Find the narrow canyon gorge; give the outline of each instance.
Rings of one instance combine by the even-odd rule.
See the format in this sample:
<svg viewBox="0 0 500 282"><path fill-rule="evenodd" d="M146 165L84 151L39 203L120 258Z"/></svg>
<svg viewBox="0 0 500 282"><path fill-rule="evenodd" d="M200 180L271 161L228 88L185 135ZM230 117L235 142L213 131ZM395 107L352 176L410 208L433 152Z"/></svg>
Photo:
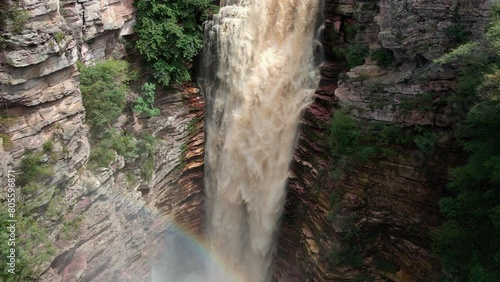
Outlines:
<svg viewBox="0 0 500 282"><path fill-rule="evenodd" d="M159 110L158 115L137 111L136 103L150 81L155 81L155 68L137 45L141 38L141 0L8 0L0 6L0 170L3 185L0 201L6 204L8 171L15 171L18 215L18 241L26 246L18 267L31 269L5 281L105 281L203 282L422 281L455 281L434 251L431 233L444 222L439 202L448 195L449 170L465 163L465 154L455 132L464 113L455 111L449 99L461 86L459 64L438 64L436 60L467 41L483 41L489 22L493 0L271 0L171 1L177 9L185 3L205 2L217 7L205 13L194 11L200 24L192 29L201 34L204 46L190 53L192 58L176 57L192 72L191 80L165 87L156 85L156 99L148 107ZM112 98L113 104L124 104L116 118L99 128L86 99L86 93L102 88L84 84L107 75L87 73L101 62L123 62L129 78L113 77L118 86L121 79L129 84L122 102ZM332 136L336 128L342 133L354 121L362 132L357 136ZM187 14L159 8L153 11L180 18ZM175 35L191 27L185 20ZM198 42L182 38L189 49ZM113 65L106 69L111 73L120 67ZM151 5L170 1L145 1ZM112 112L106 105L100 112ZM335 128L338 119L346 122ZM339 153L341 146L349 148Z"/></svg>

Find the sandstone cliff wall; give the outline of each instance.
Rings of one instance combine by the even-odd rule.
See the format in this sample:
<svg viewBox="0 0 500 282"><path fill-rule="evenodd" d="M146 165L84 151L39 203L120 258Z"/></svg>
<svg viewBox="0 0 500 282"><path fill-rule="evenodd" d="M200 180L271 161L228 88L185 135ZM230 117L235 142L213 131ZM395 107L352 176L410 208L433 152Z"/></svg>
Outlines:
<svg viewBox="0 0 500 282"><path fill-rule="evenodd" d="M41 215L38 223L47 230L50 241L54 242L57 253L40 267L40 281L143 281L147 278L165 231L175 221L195 231L201 229L201 180L203 173L203 124L203 101L198 89L191 87L173 94L164 94L157 103L162 113L160 117L149 119L127 113L119 119L118 128L137 133L146 131L156 136L160 143L156 152L153 179L149 182L130 183L122 169L126 164L119 155L110 167L90 172L86 167L91 148L88 139L88 132L79 84L79 74L75 65L78 60L85 62L111 57L121 58L124 54L123 36L133 33L134 13L133 1L93 0L53 0L8 2L26 12L29 18L18 32L10 23L0 29L4 44L0 53L0 110L2 116L1 133L6 135L13 145L0 146L2 178L8 169L18 169L24 152L29 149L42 153L44 161L52 163L54 177L43 186L58 187L63 193L57 204L68 208L57 218L48 219ZM63 221L79 219L78 229L66 236ZM42 145L50 141L53 145L52 153L44 152ZM55 198L48 197L38 204L43 207Z"/></svg>
<svg viewBox="0 0 500 282"><path fill-rule="evenodd" d="M314 102L306 112L288 186L290 191L280 239L276 275L279 281L370 281L377 278L386 281L435 281L442 275L440 263L432 254L429 233L440 222L438 202L446 187L448 169L458 163L460 154L451 132L455 119L443 101L456 88L456 74L454 69L433 65L432 60L443 54L456 44L450 36L450 27L457 26L471 32L472 39L480 37L487 21L491 1L378 1L326 0L325 5L326 26L323 41L327 60L322 67L322 80ZM332 113L341 108L350 108L352 116L362 121L380 121L402 128L413 128L418 125L436 134L438 139L432 152L428 156L413 146L398 149L397 155L381 162L353 166L336 179L331 173L342 165L334 160L327 141L327 132ZM368 57L363 65L350 69L344 61L335 59L332 49L343 44L332 40L331 33L346 25L359 26L353 42L371 50L384 48L394 53L395 63L387 69ZM415 109L404 111L401 105L412 103L421 95L432 92L431 109L426 111ZM357 252L362 260L339 263L337 255L348 237L352 255Z"/></svg>

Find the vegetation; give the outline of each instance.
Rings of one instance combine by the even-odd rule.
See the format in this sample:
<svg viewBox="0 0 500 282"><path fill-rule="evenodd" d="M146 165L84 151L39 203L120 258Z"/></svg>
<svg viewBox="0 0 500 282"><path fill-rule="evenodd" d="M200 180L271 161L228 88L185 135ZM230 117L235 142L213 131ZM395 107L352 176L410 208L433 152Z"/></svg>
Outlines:
<svg viewBox="0 0 500 282"><path fill-rule="evenodd" d="M193 0L189 1L181 0L164 1L160 0L136 0L135 4L137 8L137 22L135 26L135 31L138 36L135 47L145 58L151 68L153 76L161 87L167 87L171 84L179 83L190 80L189 68L193 57L197 55L203 44L203 39L202 18L215 10L215 6L210 3L214 2L210 0Z"/></svg>
<svg viewBox="0 0 500 282"><path fill-rule="evenodd" d="M83 103L86 110L87 121L95 132L99 131L108 126L121 114L125 106L126 100L126 95L129 90L127 83L134 78L137 74L129 72L129 67L127 62L119 60L109 59L104 61L98 62L93 65L87 66L80 64L79 65Z"/></svg>
<svg viewBox="0 0 500 282"><path fill-rule="evenodd" d="M328 133L328 141L333 155L337 162L335 171L332 172L332 177L337 178L348 168L354 165L362 165L366 163L389 158L393 156L401 149L417 149L422 152L425 156L429 156L433 151L438 139L437 135L433 132L425 128L419 126L408 128L404 128L393 125L380 122L357 121L345 110L339 110L333 116Z"/></svg>
<svg viewBox="0 0 500 282"><path fill-rule="evenodd" d="M386 68L390 66L394 61L394 55L392 51L388 49L383 48L372 51L370 58L377 61L379 65Z"/></svg>
<svg viewBox="0 0 500 282"><path fill-rule="evenodd" d="M461 46L437 61L443 63L460 59L460 63L464 65L458 89L452 100L459 110L458 114L466 111L464 122L457 131L457 136L469 154L467 163L450 171L449 196L440 200L441 211L445 219L444 223L432 233L433 249L442 259L447 270L459 281L500 281L500 145L500 70L498 63L500 59L500 9L497 5L493 10L490 27L483 42Z"/></svg>
<svg viewBox="0 0 500 282"><path fill-rule="evenodd" d="M331 122L329 133L329 143L335 156L348 159L354 163L362 164L379 157L387 156L393 153L392 149L387 149L381 146L391 143L395 143L399 135L400 131L395 127L380 125L363 126L352 118L346 111L342 110L336 112Z"/></svg>
<svg viewBox="0 0 500 282"><path fill-rule="evenodd" d="M52 189L44 187L43 184L50 180L53 172L51 165L44 163L42 159L42 154L31 151L26 151L21 163L19 174L17 174L17 184L22 192L16 194L17 202L15 218L17 220L16 225L16 272L15 276L7 272L9 268L6 264L1 268L0 275L0 281L34 281L41 271L38 267L40 264L48 262L55 254L55 250L50 240L45 223L38 215L42 214L45 216L55 216L64 210L55 206L61 204L57 198L52 198ZM2 203L0 210L0 222L2 229L0 232L0 239L3 242L8 242L9 231L7 230L9 215L6 204ZM10 252L10 246L2 242L0 250L1 256L5 258ZM39 206L44 200L47 204Z"/></svg>
<svg viewBox="0 0 500 282"><path fill-rule="evenodd" d="M369 55L369 51L368 48L356 44L352 44L348 46L346 57L349 68L353 68L357 66L362 65L365 63L365 58Z"/></svg>
<svg viewBox="0 0 500 282"><path fill-rule="evenodd" d="M343 264L351 266L357 268L361 268L363 264L362 250L360 242L358 242L359 238L359 228L355 223L357 220L353 217L347 219L343 221L343 230L345 231L341 237L341 249L332 251L330 254L329 259L330 265L334 266L338 266Z"/></svg>
<svg viewBox="0 0 500 282"><path fill-rule="evenodd" d="M379 255L376 255L373 260L373 263L376 268L384 272L391 273L393 274L398 272L399 271L399 267L393 263L388 260L384 258Z"/></svg>
<svg viewBox="0 0 500 282"><path fill-rule="evenodd" d="M140 113L146 113L148 116L153 117L158 116L160 115L160 111L159 109L154 107L155 95L156 88L155 84L149 83L145 83L142 88L142 97L139 97L136 101L134 107L134 111Z"/></svg>
<svg viewBox="0 0 500 282"><path fill-rule="evenodd" d="M462 44L469 40L471 33L468 31L464 25L457 24L449 27L446 31L448 37L453 44Z"/></svg>
<svg viewBox="0 0 500 282"><path fill-rule="evenodd" d="M28 22L29 18L29 14L26 10L22 10L18 8L18 7L14 5L10 5L6 3L0 3L0 26L7 26L7 22L11 24L11 30L16 33L20 33L25 27Z"/></svg>
<svg viewBox="0 0 500 282"><path fill-rule="evenodd" d="M104 133L102 137L96 140L93 140L94 145L89 158L90 168L95 169L109 166L115 159L115 153L124 157L126 164L131 164L136 162L142 164L139 167L141 171L141 178L147 181L151 180L154 168L154 153L156 149L156 141L154 137L147 133L143 133L136 138L136 137L126 134L128 133L114 130L111 130Z"/></svg>
<svg viewBox="0 0 500 282"><path fill-rule="evenodd" d="M127 165L131 165L136 162L140 164L141 178L148 181L152 178L154 167L154 161L153 156L156 144L153 136L145 133L138 136L134 136L123 131L112 129L111 126L122 113L125 107L127 93L129 89L128 83L136 77L136 73L128 71L128 64L124 61L108 59L90 66L78 65L81 72L81 86L84 105L87 111L87 117L91 130L91 138L92 148L89 158L89 168L95 169L109 166L115 159L117 154L123 156ZM159 115L159 110L153 107L155 88L154 84L147 83L142 87L143 95L135 103L134 110L146 113L151 116Z"/></svg>
<svg viewBox="0 0 500 282"><path fill-rule="evenodd" d="M58 31L54 34L54 38L57 43L60 44L63 40L65 36L65 34L63 32L59 31Z"/></svg>
<svg viewBox="0 0 500 282"><path fill-rule="evenodd" d="M13 124L14 124L17 119L3 114L0 114L0 129L4 129L8 128Z"/></svg>
<svg viewBox="0 0 500 282"><path fill-rule="evenodd" d="M53 150L53 143L50 139L49 141L45 142L42 147L43 147L43 151L47 153L51 153Z"/></svg>
<svg viewBox="0 0 500 282"><path fill-rule="evenodd" d="M403 101L398 105L397 106L398 109L404 112L408 112L414 110L422 112L428 112L434 109L434 103L433 94L431 93L422 93L416 95L414 100L407 100Z"/></svg>
<svg viewBox="0 0 500 282"><path fill-rule="evenodd" d="M9 135L2 133L0 133L0 139L2 139L2 144L3 148L7 150L11 148L13 144L13 143Z"/></svg>
<svg viewBox="0 0 500 282"><path fill-rule="evenodd" d="M27 151L24 155L24 157L21 162L20 168L21 172L18 179L18 183L20 186L24 186L32 182L40 181L49 177L53 174L53 170L51 166L42 160L42 154L31 151Z"/></svg>

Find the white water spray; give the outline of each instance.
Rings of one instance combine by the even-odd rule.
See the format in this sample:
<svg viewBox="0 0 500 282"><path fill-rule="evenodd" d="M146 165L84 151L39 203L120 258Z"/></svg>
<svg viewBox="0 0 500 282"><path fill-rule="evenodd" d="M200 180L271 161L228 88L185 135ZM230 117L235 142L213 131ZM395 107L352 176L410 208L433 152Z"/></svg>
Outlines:
<svg viewBox="0 0 500 282"><path fill-rule="evenodd" d="M208 222L207 233L210 250L219 257L227 268L236 274L236 278L231 278L219 271L209 271L206 281L267 282L271 280L276 235L285 197L285 185L296 139L298 124L304 109L312 100L313 93L319 82L318 68L314 54L315 38L320 0L223 0L219 14L206 27L207 46L205 52L205 68L216 67L215 72L207 75L203 84L207 102L206 185Z"/></svg>

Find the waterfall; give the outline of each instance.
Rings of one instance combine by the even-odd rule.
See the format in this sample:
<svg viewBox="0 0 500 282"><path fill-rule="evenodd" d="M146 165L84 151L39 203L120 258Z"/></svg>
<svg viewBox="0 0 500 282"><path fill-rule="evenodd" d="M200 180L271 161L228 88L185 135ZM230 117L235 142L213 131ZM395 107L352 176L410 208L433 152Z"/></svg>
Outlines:
<svg viewBox="0 0 500 282"><path fill-rule="evenodd" d="M310 103L319 81L318 67L315 54L317 22L320 0L222 0L220 11L205 27L206 46L204 50L204 78L202 84L207 102L206 137L206 154L207 238L209 248L236 277L231 278L221 271L209 271L207 281L267 282L271 280L276 237L285 198L285 187L296 139L298 124L304 110Z"/></svg>

